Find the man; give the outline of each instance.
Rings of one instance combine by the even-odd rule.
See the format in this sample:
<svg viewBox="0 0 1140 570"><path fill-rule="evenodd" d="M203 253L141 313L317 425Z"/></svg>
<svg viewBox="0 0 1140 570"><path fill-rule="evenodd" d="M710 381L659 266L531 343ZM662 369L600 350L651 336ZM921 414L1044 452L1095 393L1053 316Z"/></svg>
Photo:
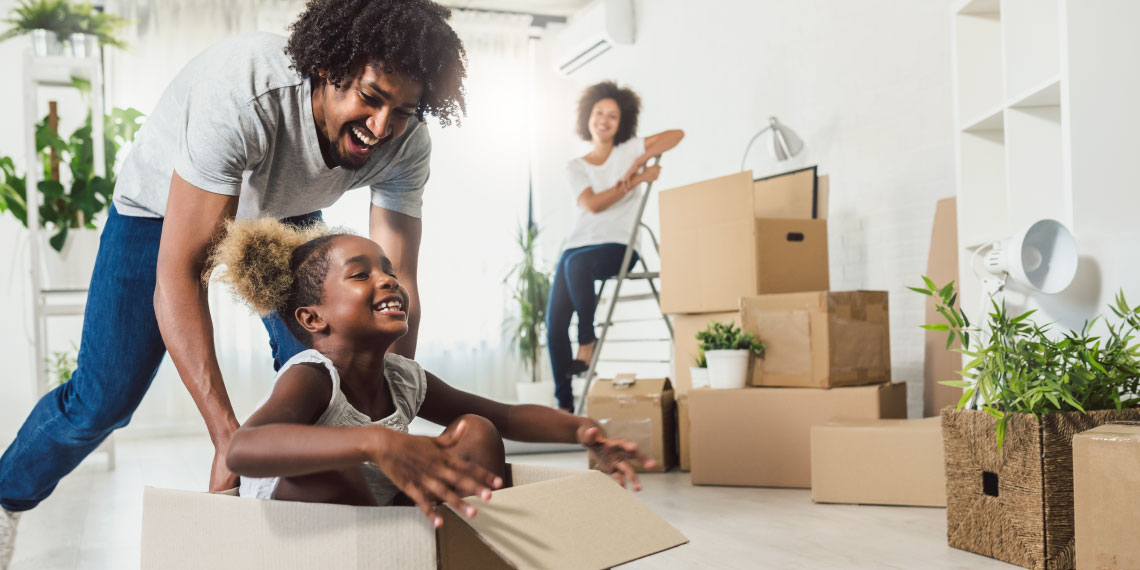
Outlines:
<svg viewBox="0 0 1140 570"><path fill-rule="evenodd" d="M40 399L0 462L0 570L8 567L18 516L49 496L56 484L116 428L125 426L141 400L167 350L204 419L216 450L208 488L214 492L236 487L237 477L226 468L225 458L231 437L238 425L217 363L203 273L210 247L231 218L269 216L310 224L346 190L368 185L373 190L369 232L393 260L400 282L409 289L409 332L393 350L412 358L418 325L417 261L421 230L420 211L431 146L422 117L433 114L445 127L464 112L465 55L461 42L446 22L451 11L427 0L312 0L291 28L290 38L258 33L226 40L197 56L174 79L143 126L119 176L113 207L106 224L89 292L77 369L69 382ZM277 367L302 348L278 319L266 319Z"/></svg>

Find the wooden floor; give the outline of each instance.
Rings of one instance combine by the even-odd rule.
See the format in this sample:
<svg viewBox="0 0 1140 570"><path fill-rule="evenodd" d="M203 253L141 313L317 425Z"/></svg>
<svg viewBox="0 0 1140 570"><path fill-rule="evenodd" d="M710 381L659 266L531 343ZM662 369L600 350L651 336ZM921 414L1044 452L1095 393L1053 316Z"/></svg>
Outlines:
<svg viewBox="0 0 1140 570"><path fill-rule="evenodd" d="M691 486L687 473L645 474L645 489L638 497L689 537L690 544L629 564L626 568L653 569L854 569L976 569L1016 567L945 546L945 509L880 507L812 504L808 490L791 490ZM101 456L96 455L65 479L49 499L22 518L11 570L119 570L139 568L142 487L147 486L202 490L212 452L206 437L119 440L116 470L108 472ZM586 467L584 452L515 456L511 462Z"/></svg>

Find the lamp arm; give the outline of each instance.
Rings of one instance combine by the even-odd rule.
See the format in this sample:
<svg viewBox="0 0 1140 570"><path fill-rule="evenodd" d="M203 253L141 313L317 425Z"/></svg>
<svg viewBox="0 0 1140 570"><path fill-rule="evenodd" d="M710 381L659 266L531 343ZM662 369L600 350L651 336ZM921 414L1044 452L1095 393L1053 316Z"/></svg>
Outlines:
<svg viewBox="0 0 1140 570"><path fill-rule="evenodd" d="M768 131L774 128L770 125L757 132L752 138L751 138L747 145L741 160L740 170L743 171L745 166L747 157L751 147L758 138Z"/></svg>

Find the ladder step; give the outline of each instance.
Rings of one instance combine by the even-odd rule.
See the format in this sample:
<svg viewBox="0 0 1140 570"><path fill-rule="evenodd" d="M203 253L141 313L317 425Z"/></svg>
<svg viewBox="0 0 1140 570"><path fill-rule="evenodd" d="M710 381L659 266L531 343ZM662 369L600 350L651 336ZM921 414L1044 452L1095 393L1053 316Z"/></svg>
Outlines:
<svg viewBox="0 0 1140 570"><path fill-rule="evenodd" d="M84 313L85 305L81 304L45 304L43 307L43 314L47 316L82 316Z"/></svg>
<svg viewBox="0 0 1140 570"><path fill-rule="evenodd" d="M652 293L643 293L645 294L624 295L618 296L618 301L622 302L627 301L655 300L657 296ZM609 303L611 298L607 296L599 300L598 304Z"/></svg>
<svg viewBox="0 0 1140 570"><path fill-rule="evenodd" d="M44 295L63 294L86 294L89 290L86 288L55 288L51 289L43 289L39 292Z"/></svg>
<svg viewBox="0 0 1140 570"><path fill-rule="evenodd" d="M606 339L606 344L612 343L619 343L626 342L624 343L637 342L670 342L674 339L668 338L636 338L626 339Z"/></svg>
<svg viewBox="0 0 1140 570"><path fill-rule="evenodd" d="M672 360L648 359L608 359L604 358L599 360L599 362L609 362L632 363L670 363Z"/></svg>
<svg viewBox="0 0 1140 570"><path fill-rule="evenodd" d="M655 279L659 278L659 272L632 272L627 274L626 279Z"/></svg>
<svg viewBox="0 0 1140 570"><path fill-rule="evenodd" d="M624 323L647 322L655 322L663 320L661 316L656 316L652 317L619 319L612 320L607 324L612 325ZM595 323L596 327L606 326L606 322L599 322Z"/></svg>

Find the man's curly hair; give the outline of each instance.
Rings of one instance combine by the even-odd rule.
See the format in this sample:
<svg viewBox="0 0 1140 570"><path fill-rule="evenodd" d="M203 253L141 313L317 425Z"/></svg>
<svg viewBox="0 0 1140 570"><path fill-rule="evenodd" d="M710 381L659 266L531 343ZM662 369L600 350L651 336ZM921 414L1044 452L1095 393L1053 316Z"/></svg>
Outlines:
<svg viewBox="0 0 1140 570"><path fill-rule="evenodd" d="M206 278L215 266L226 265L226 270L220 274L219 280L230 285L237 297L262 316L276 312L295 338L308 347L312 348L312 337L297 321L295 314L297 308L319 304L323 295L323 285L328 272L328 255L335 237L354 234L344 231L331 231L320 223L305 227L292 227L271 218L235 220L228 223L224 237L215 245L211 253Z"/></svg>
<svg viewBox="0 0 1140 570"><path fill-rule="evenodd" d="M613 99L618 105L620 112L619 125L614 137L614 145L620 145L636 135L639 113L641 104L639 96L629 88L623 87L619 88L614 81L605 81L586 88L580 97L578 105L577 134L584 140L588 142L592 140L588 125L590 116L596 103L604 99Z"/></svg>
<svg viewBox="0 0 1140 570"><path fill-rule="evenodd" d="M461 41L447 22L451 14L449 9L428 0L311 0L290 29L291 33L285 50L292 60L292 66L298 73L311 78L318 78L318 70L325 70L329 82L338 89L365 64L383 63L423 86L423 94L416 114L421 121L426 113L437 117L443 127L458 122L466 112L463 82L466 77L466 54Z"/></svg>

